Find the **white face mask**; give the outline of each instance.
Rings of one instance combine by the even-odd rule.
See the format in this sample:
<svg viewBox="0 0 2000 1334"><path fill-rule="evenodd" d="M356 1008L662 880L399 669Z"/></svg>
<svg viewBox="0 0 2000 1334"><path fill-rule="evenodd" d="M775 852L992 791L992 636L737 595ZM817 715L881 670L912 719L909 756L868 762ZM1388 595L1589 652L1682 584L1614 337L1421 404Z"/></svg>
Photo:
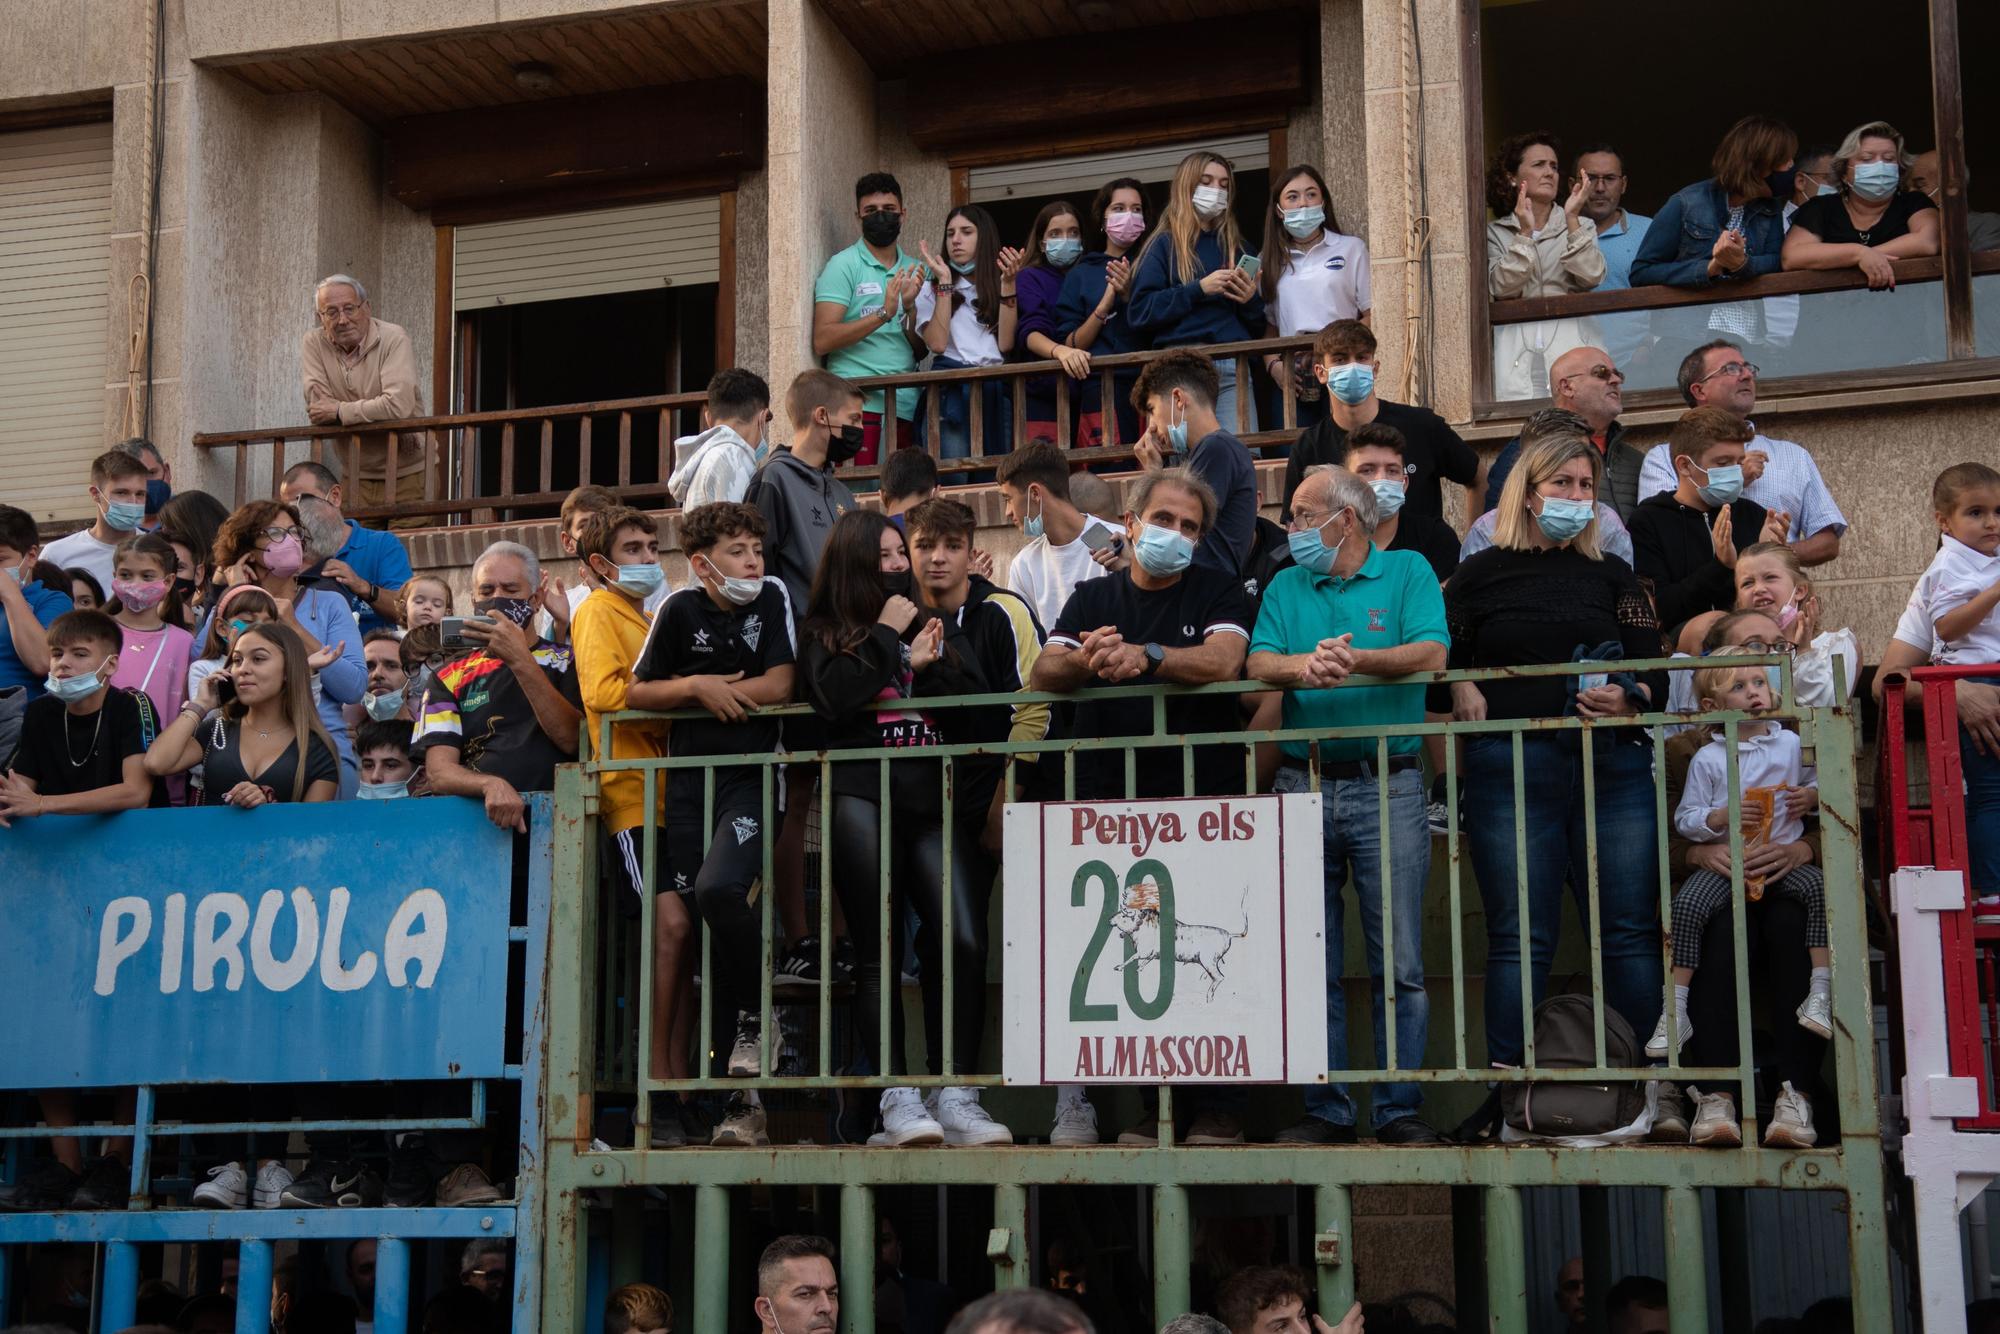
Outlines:
<svg viewBox="0 0 2000 1334"><path fill-rule="evenodd" d="M762 592L763 580L724 575L713 562L703 557L714 580L716 589L725 600L737 606L746 606L755 601Z"/></svg>
<svg viewBox="0 0 2000 1334"><path fill-rule="evenodd" d="M1192 193L1192 202L1195 212L1203 221L1211 221L1221 215L1228 206L1228 193L1225 189L1204 185L1196 187Z"/></svg>

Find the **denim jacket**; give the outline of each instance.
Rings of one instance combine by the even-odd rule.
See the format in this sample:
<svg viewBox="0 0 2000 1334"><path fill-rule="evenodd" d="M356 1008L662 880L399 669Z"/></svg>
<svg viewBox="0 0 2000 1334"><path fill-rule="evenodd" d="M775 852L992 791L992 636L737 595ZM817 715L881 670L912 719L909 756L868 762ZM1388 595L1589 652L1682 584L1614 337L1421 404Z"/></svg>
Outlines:
<svg viewBox="0 0 2000 1334"><path fill-rule="evenodd" d="M1631 265L1632 286L1660 284L1688 287L1706 286L1716 281L1707 271L1715 241L1726 225L1730 211L1725 192L1712 177L1682 189L1655 216ZM1761 198L1746 203L1743 223L1748 263L1728 279L1754 277L1779 271L1784 228L1779 200Z"/></svg>

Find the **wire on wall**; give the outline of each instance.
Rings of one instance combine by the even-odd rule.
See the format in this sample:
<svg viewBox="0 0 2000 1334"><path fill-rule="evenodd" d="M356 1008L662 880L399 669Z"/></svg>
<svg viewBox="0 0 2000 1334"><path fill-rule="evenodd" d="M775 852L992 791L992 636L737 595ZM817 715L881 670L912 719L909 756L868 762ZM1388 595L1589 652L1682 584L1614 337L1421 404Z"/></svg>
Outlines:
<svg viewBox="0 0 2000 1334"><path fill-rule="evenodd" d="M1409 219L1405 262L1405 342L1400 397L1407 402L1431 407L1434 396L1435 329L1429 315L1435 305L1435 283L1430 251L1431 233L1428 198L1423 61L1415 0L1405 0L1402 30L1403 82L1403 145L1406 215Z"/></svg>
<svg viewBox="0 0 2000 1334"><path fill-rule="evenodd" d="M139 266L127 286L129 336L125 436L150 440L153 391L153 301L160 222L163 161L164 100L161 94L165 61L165 0L157 0L148 10L147 37L152 56L144 103L145 131L143 161L147 187L142 197Z"/></svg>

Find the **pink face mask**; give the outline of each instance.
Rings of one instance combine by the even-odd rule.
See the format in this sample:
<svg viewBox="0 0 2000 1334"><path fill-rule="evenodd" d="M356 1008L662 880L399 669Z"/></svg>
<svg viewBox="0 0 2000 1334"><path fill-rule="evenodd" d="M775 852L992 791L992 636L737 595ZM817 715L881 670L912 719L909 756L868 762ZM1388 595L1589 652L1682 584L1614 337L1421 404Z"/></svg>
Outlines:
<svg viewBox="0 0 2000 1334"><path fill-rule="evenodd" d="M1135 213L1121 213L1108 216L1106 220L1106 231L1109 239L1120 245L1129 245L1143 233L1146 225L1143 214Z"/></svg>
<svg viewBox="0 0 2000 1334"><path fill-rule="evenodd" d="M125 608L141 612L149 610L161 602L170 590L166 582L142 582L114 579L113 584L114 593Z"/></svg>
<svg viewBox="0 0 2000 1334"><path fill-rule="evenodd" d="M271 543L262 553L262 561L266 569L275 576L286 577L296 574L304 566L304 555L299 539L290 535Z"/></svg>
<svg viewBox="0 0 2000 1334"><path fill-rule="evenodd" d="M1800 610L1797 602L1787 602L1778 612L1775 619L1781 630L1789 631L1800 615Z"/></svg>

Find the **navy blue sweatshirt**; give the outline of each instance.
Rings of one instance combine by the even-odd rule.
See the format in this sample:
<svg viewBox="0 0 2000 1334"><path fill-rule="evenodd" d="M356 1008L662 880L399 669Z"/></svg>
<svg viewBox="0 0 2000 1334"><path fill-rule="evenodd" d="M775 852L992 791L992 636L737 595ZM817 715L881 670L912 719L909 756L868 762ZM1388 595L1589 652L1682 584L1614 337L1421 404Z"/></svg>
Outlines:
<svg viewBox="0 0 2000 1334"><path fill-rule="evenodd" d="M1137 266L1130 294L1129 319L1142 346L1161 347L1245 341L1262 337L1267 320L1261 294L1239 304L1230 298L1202 293L1199 280L1223 264L1224 257L1215 231L1203 232L1196 240L1197 271L1188 276L1179 273L1170 236L1162 230L1150 241Z"/></svg>

